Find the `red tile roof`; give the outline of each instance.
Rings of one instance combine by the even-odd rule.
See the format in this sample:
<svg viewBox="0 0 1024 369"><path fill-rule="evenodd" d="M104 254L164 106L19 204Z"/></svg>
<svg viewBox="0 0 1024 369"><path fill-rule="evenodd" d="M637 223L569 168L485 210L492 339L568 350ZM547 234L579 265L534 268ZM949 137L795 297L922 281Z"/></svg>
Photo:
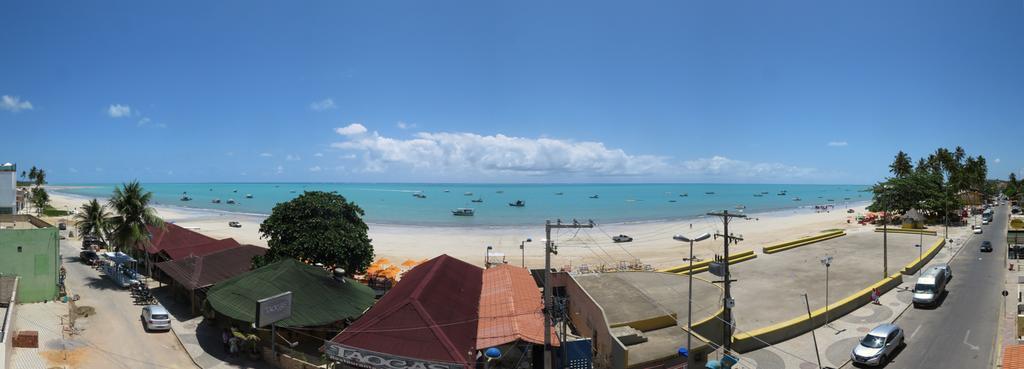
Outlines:
<svg viewBox="0 0 1024 369"><path fill-rule="evenodd" d="M189 230L172 223L165 223L163 228L157 227L147 226L151 236L150 242L145 248L148 253L155 254L170 248L175 248L188 247L210 242L215 241L215 239L191 230Z"/></svg>
<svg viewBox="0 0 1024 369"><path fill-rule="evenodd" d="M401 281L359 319L331 340L328 345L337 344L360 349L417 359L457 364L472 369L476 344L478 308L483 270L477 267L444 254L417 266L405 274Z"/></svg>
<svg viewBox="0 0 1024 369"><path fill-rule="evenodd" d="M1005 346L1004 349L1002 361L1002 369L1024 369L1024 345L1018 345L1013 345Z"/></svg>
<svg viewBox="0 0 1024 369"><path fill-rule="evenodd" d="M238 242L231 238L218 240L197 245L172 248L166 248L163 250L172 261L191 256L201 256L228 249L235 248L241 246Z"/></svg>
<svg viewBox="0 0 1024 369"><path fill-rule="evenodd" d="M249 271L252 264L252 258L257 255L264 255L267 249L251 245L243 245L225 250L221 250L200 256L189 256L181 259L156 263L156 267L189 290L206 287Z"/></svg>
<svg viewBox="0 0 1024 369"><path fill-rule="evenodd" d="M544 344L544 330L543 299L540 291L529 271L525 269L505 264L487 269L483 272L476 346L479 350L521 340L537 344ZM557 344L557 338L552 331L552 344Z"/></svg>

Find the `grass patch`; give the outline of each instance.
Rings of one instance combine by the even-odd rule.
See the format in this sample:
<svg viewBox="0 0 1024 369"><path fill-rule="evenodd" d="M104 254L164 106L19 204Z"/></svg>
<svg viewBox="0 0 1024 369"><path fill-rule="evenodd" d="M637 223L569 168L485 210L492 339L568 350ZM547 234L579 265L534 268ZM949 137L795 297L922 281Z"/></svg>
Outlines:
<svg viewBox="0 0 1024 369"><path fill-rule="evenodd" d="M43 214L44 216L53 217L67 216L70 215L70 212L64 210L60 210L48 205L44 208Z"/></svg>

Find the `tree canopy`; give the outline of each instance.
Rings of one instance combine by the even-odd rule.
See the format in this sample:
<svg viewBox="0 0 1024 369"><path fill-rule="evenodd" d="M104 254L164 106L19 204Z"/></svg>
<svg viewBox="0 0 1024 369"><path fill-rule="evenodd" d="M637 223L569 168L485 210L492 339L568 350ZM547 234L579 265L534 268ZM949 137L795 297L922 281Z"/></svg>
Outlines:
<svg viewBox="0 0 1024 369"><path fill-rule="evenodd" d="M99 203L96 199L92 200L82 205L79 212L75 214L73 218L76 223L76 228L81 236L91 235L97 237L105 242L111 229L111 215L103 204Z"/></svg>
<svg viewBox="0 0 1024 369"><path fill-rule="evenodd" d="M277 204L273 209L271 214L260 226L261 237L268 239L269 250L264 256L254 258L254 266L258 267L288 257L309 263L321 263L327 268L341 267L349 274L363 273L372 261L374 253L372 245L367 233L368 227L362 219L364 212L359 206L340 195L321 191L308 191L290 201Z"/></svg>
<svg viewBox="0 0 1024 369"><path fill-rule="evenodd" d="M49 196L45 189L40 187L36 187L31 189L31 201L36 208L38 213L41 214L44 212L46 205L48 205L50 200Z"/></svg>
<svg viewBox="0 0 1024 369"><path fill-rule="evenodd" d="M957 147L952 151L941 147L926 157L918 160L916 167L911 166L912 161L909 155L901 151L896 154L894 162L889 166L893 176L875 185L872 189L874 196L872 204L867 208L872 211L889 211L899 213L905 213L913 208L934 214L941 214L958 209L962 205L960 194L966 192L991 193L992 184L987 180L987 160L982 156L968 156L963 147Z"/></svg>
<svg viewBox="0 0 1024 369"><path fill-rule="evenodd" d="M118 214L111 218L110 226L112 230L110 237L116 247L116 250L149 242L150 234L147 225L162 227L164 223L156 214L156 210L149 205L153 194L145 191L138 181L132 181L114 189L113 195L109 200L110 207Z"/></svg>

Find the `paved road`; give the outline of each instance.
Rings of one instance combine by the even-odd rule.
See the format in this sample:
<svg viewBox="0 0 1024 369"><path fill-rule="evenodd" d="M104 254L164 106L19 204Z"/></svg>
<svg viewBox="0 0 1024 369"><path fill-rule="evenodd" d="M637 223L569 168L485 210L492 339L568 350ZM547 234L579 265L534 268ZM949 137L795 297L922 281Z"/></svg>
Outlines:
<svg viewBox="0 0 1024 369"><path fill-rule="evenodd" d="M128 292L115 286L111 281L102 277L99 272L86 265L81 264L78 260L79 249L77 240L61 240L61 249L67 274L66 283L70 293L80 295L78 306L90 306L96 309L95 315L77 320L76 327L83 330L77 340L84 342L87 347L76 368L110 368L114 369L173 368L196 368L184 349L171 332L147 333L143 330L139 316L141 307L134 304Z"/></svg>
<svg viewBox="0 0 1024 369"><path fill-rule="evenodd" d="M1001 294L1004 287L1004 259L1006 248L1007 206L1001 206L995 211L993 223L984 227L983 235L975 235L951 263L954 277L947 287L949 292L942 304L934 309L918 309L911 307L895 322L905 330L907 345L885 368L992 368L998 332L998 321L1004 300ZM979 247L982 240L991 240L994 250L990 253L980 253Z"/></svg>

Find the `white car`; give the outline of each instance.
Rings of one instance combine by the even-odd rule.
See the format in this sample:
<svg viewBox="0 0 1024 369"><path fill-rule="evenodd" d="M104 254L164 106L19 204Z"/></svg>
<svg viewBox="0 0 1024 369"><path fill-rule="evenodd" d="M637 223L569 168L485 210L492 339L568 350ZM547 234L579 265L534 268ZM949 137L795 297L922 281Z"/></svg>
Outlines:
<svg viewBox="0 0 1024 369"><path fill-rule="evenodd" d="M973 233L976 234L982 234L983 232L981 227L976 227L973 229Z"/></svg>
<svg viewBox="0 0 1024 369"><path fill-rule="evenodd" d="M156 330L162 330L166 331L171 329L170 316L168 311L162 305L150 305L143 307L141 317L145 331Z"/></svg>
<svg viewBox="0 0 1024 369"><path fill-rule="evenodd" d="M851 359L854 363L872 366L879 366L887 363L896 349L904 343L904 337L903 330L894 324L882 324L870 331L851 352Z"/></svg>
<svg viewBox="0 0 1024 369"><path fill-rule="evenodd" d="M983 225L987 225L990 224L990 220L986 219L985 218L982 222Z"/></svg>

